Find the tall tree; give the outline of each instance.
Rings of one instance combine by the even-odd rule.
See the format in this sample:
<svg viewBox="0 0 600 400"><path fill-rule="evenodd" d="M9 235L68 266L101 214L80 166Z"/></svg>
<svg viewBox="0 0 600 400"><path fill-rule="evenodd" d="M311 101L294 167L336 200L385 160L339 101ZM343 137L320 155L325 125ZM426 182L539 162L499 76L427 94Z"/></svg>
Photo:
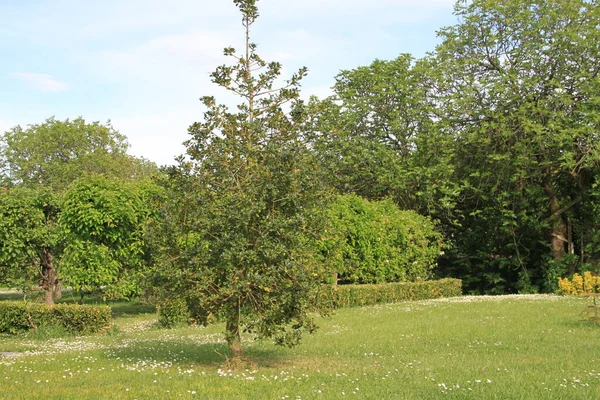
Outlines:
<svg viewBox="0 0 600 400"><path fill-rule="evenodd" d="M518 271L524 287L532 277L544 290L550 290L553 273L549 267L557 264L544 262L542 253L545 241L550 259L559 260L580 245L570 233L572 223L577 220L577 208L588 196L600 159L598 135L600 124L600 30L600 6L597 0L476 0L458 2L455 11L462 23L441 31L443 42L437 49L437 65L443 73L435 93L439 103L444 105L443 118L457 148L457 173L464 181L463 228L455 232L457 237L476 230L480 249L486 249L477 257L463 246L461 258L471 257L474 264L496 262L507 266L507 271Z"/></svg>
<svg viewBox="0 0 600 400"><path fill-rule="evenodd" d="M186 143L191 164L182 165L182 172L174 175L181 183L173 186L194 190L197 207L176 213L184 218L171 221L181 229L166 229L176 235L162 261L160 270L168 295L183 298L196 320L205 324L210 314L223 316L226 322L226 338L233 358L241 358L241 330L265 337L274 337L279 344L294 345L299 339L303 329L314 327L308 313L308 297L321 278L315 263L311 262L313 247L311 242L319 231L324 193L314 171L314 160L301 139L307 115L305 107L299 99L299 84L306 71L303 67L279 88L274 88L282 68L278 62L267 63L256 52L257 47L250 39L251 28L259 15L256 0L234 0L242 15L246 47L239 56L233 48L225 48L225 55L235 58L235 64L219 66L212 75L214 82L242 98L244 102L234 113L211 97L202 97L205 108L204 121L193 124L189 129L191 137Z"/></svg>

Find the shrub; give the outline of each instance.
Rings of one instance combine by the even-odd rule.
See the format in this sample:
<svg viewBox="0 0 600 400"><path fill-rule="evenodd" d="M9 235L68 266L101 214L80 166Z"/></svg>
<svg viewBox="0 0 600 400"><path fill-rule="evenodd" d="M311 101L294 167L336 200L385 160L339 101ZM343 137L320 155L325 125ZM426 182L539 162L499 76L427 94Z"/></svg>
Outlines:
<svg viewBox="0 0 600 400"><path fill-rule="evenodd" d="M558 294L569 295L589 295L600 292L600 276L594 276L590 271L586 271L582 276L578 274L574 274L571 280L567 278L562 278L558 280Z"/></svg>
<svg viewBox="0 0 600 400"><path fill-rule="evenodd" d="M600 276L594 276L590 271L586 271L582 276L578 274L574 274L571 280L567 278L562 278L558 280L558 284L559 288L557 292L559 294L567 295L588 296L593 297L593 303L587 306L583 313L584 318L599 325L600 325L600 304L598 304L597 298L600 297Z"/></svg>
<svg viewBox="0 0 600 400"><path fill-rule="evenodd" d="M315 306L321 309L352 307L420 300L450 297L454 297L462 295L462 280L454 279L447 278L447 279L432 281L410 282L378 284L348 285L323 285L314 296L313 302Z"/></svg>
<svg viewBox="0 0 600 400"><path fill-rule="evenodd" d="M111 326L112 319L110 306L98 306L67 304L48 305L24 302L8 301L0 303L0 333L15 334L32 330L36 331L41 327L48 328L53 327L62 329L71 334L93 333L105 331Z"/></svg>
<svg viewBox="0 0 600 400"><path fill-rule="evenodd" d="M337 273L340 281L346 283L379 283L423 280L429 278L443 247L441 235L436 231L433 223L429 218L410 211L401 210L390 200L372 202L354 195L344 195L338 197L328 210L330 225L323 239L320 243L326 266L334 273Z"/></svg>

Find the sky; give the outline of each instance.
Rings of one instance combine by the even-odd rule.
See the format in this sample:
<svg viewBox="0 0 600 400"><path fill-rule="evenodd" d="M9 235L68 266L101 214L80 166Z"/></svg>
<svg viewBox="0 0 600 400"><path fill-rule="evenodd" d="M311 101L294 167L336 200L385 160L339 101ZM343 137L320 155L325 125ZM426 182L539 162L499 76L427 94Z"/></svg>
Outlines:
<svg viewBox="0 0 600 400"><path fill-rule="evenodd" d="M230 0L0 0L0 133L14 127L40 123L52 116L62 120L81 116L88 121L112 122L113 127L128 138L131 154L149 159L160 165L173 164L174 157L184 153L188 126L202 119L203 110L199 98L208 94L231 101L209 78L215 67L229 61L223 55L223 48L231 46L241 49L243 33L239 11ZM302 82L302 95L328 96L338 72L369 64L376 59L390 60L402 53L409 53L418 58L433 50L440 41L436 34L438 29L457 23L453 12L454 0L258 0L260 16L252 29L252 41L258 44L258 54L268 61L282 62L284 78L304 65L309 69L309 75Z"/></svg>

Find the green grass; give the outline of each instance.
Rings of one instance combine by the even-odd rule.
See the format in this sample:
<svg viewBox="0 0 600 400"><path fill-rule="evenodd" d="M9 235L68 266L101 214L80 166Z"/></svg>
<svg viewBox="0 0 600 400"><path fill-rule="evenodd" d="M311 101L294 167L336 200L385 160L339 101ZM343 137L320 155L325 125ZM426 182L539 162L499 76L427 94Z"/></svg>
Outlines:
<svg viewBox="0 0 600 400"><path fill-rule="evenodd" d="M347 399L600 399L600 327L582 320L581 313L586 303L585 299L540 296L530 297L466 298L428 301L340 310L332 317L318 321L321 328L315 335L307 336L299 347L292 349L279 348L267 342L246 342L246 355L256 364L246 370L230 371L219 369L226 349L220 333L222 326L161 330L153 327L156 315L141 307L122 308L116 319L119 329L111 335L62 339L38 337L13 338L6 336L0 337L0 351L30 352L17 357L0 359L0 395L2 399L143 399L166 398L231 399Z"/></svg>

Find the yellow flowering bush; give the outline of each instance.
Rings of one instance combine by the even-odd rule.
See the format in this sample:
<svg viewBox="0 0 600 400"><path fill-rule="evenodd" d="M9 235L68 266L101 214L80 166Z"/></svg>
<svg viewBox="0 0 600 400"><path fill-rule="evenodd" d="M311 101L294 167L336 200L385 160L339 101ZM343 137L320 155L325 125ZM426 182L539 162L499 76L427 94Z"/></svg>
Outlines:
<svg viewBox="0 0 600 400"><path fill-rule="evenodd" d="M587 306L583 313L585 319L600 325L600 305L597 300L600 296L600 276L594 276L591 272L587 271L582 276L578 274L574 274L571 280L564 278L559 279L558 283L559 287L558 294L569 295L589 296L593 297L593 304Z"/></svg>
<svg viewBox="0 0 600 400"><path fill-rule="evenodd" d="M559 294L568 295L590 295L600 293L600 276L594 276L591 272L587 271L582 275L578 274L574 274L571 280L567 278L560 278L558 282L559 287L558 292Z"/></svg>

